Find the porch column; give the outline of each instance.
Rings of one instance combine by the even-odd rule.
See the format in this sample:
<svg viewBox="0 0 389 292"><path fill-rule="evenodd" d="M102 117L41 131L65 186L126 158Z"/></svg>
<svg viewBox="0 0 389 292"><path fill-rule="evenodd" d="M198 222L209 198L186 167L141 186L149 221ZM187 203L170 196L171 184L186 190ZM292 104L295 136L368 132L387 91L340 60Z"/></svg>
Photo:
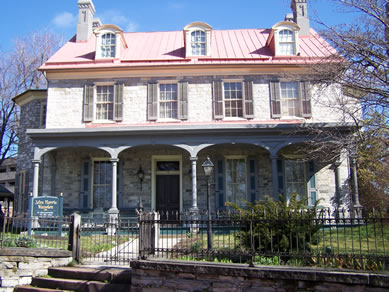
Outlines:
<svg viewBox="0 0 389 292"><path fill-rule="evenodd" d="M196 213L198 212L197 195L197 181L196 166L198 158L197 156L195 157L190 157L191 162L191 166L192 184L192 203L191 212Z"/></svg>
<svg viewBox="0 0 389 292"><path fill-rule="evenodd" d="M354 196L354 203L353 201L354 207L361 207L359 199L358 181L357 172L357 158L356 154L352 153L350 156L350 161L352 173L352 185Z"/></svg>
<svg viewBox="0 0 389 292"><path fill-rule="evenodd" d="M33 159L32 161L34 169L33 174L33 198L38 197L38 193L39 179L39 169L41 161L42 160L36 159L38 160Z"/></svg>
<svg viewBox="0 0 389 292"><path fill-rule="evenodd" d="M341 189L340 172L339 167L341 164L341 162L339 161L335 161L333 165L334 165L335 184L335 201L338 209L340 207L339 205L340 203Z"/></svg>
<svg viewBox="0 0 389 292"><path fill-rule="evenodd" d="M277 162L278 158L277 155L271 155L272 167L272 179L273 195L273 199L278 200L279 196L279 188L278 175Z"/></svg>
<svg viewBox="0 0 389 292"><path fill-rule="evenodd" d="M112 200L111 207L108 212L110 216L110 219L117 219L118 217L119 211L117 207L117 164L119 160L118 158L113 158L109 160L112 162Z"/></svg>

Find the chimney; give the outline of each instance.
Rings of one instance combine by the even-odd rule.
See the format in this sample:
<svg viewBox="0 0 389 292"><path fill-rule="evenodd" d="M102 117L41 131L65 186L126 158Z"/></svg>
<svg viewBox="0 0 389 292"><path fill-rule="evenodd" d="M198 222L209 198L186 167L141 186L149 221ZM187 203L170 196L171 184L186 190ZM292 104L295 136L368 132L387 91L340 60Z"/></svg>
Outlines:
<svg viewBox="0 0 389 292"><path fill-rule="evenodd" d="M77 30L76 40L77 42L82 41L88 41L93 32L93 18L95 11L94 4L93 6L92 0L78 0L79 15L78 19Z"/></svg>
<svg viewBox="0 0 389 292"><path fill-rule="evenodd" d="M92 25L93 29L93 31L99 27L102 26L102 23L100 19L99 18L95 18L93 21Z"/></svg>
<svg viewBox="0 0 389 292"><path fill-rule="evenodd" d="M289 13L285 15L284 21L287 21L294 22L294 17L292 13Z"/></svg>
<svg viewBox="0 0 389 292"><path fill-rule="evenodd" d="M300 26L299 36L305 36L310 34L310 27L307 8L307 0L292 0L291 2L291 6L293 13L294 22Z"/></svg>

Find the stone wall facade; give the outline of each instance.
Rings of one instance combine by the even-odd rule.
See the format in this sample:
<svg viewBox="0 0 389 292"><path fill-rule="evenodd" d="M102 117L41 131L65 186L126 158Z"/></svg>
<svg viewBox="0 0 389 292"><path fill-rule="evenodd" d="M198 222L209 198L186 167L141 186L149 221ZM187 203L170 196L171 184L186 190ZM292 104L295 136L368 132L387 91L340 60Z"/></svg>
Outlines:
<svg viewBox="0 0 389 292"><path fill-rule="evenodd" d="M65 266L72 261L71 252L61 250L45 249L8 248L0 249L0 292L12 292L15 286L26 285L30 284L32 280L32 277L40 276L44 276L48 274L48 268L60 266Z"/></svg>
<svg viewBox="0 0 389 292"><path fill-rule="evenodd" d="M180 292L202 291L217 292L236 291L297 292L322 292L326 291L337 292L355 291L362 292L378 292L389 291L389 276L385 274L373 274L366 272L334 271L315 268L304 268L273 266L263 266L252 268L242 265L232 265L192 262L144 261L131 261L132 275L131 292L155 291Z"/></svg>
<svg viewBox="0 0 389 292"><path fill-rule="evenodd" d="M147 116L147 85L149 81L172 82L177 82L181 80L188 80L188 120L185 122L213 122L213 118L212 89L213 81L218 79L227 80L243 80L249 76L236 75L238 76L211 76L185 77L175 78L171 77L155 78L139 78L119 79L111 80L107 79L89 80L85 81L79 80L65 80L63 81L51 80L48 85L47 128L83 128L88 124L83 122L83 95L85 83L120 82L124 83L123 104L123 121L108 123L116 126L143 123L148 123ZM352 121L343 111L339 106L335 106L339 99L339 95L333 94L332 88L325 90L312 90L312 118L307 119L301 118L296 118L309 123L314 122L337 122ZM271 116L270 99L270 90L269 81L279 76L255 75L249 77L253 82L254 121L261 121L268 122L272 120ZM284 119L297 119L294 117L288 117Z"/></svg>

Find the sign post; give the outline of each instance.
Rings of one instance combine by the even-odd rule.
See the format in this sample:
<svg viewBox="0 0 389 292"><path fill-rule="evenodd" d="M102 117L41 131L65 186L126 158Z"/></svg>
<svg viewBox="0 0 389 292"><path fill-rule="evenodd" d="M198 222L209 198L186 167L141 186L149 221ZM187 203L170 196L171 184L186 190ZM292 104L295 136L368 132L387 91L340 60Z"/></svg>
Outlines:
<svg viewBox="0 0 389 292"><path fill-rule="evenodd" d="M28 235L31 236L32 232L32 223L33 215L32 217L33 211L33 195L31 192L29 198L28 216Z"/></svg>
<svg viewBox="0 0 389 292"><path fill-rule="evenodd" d="M59 211L58 222L58 236L61 237L62 235L62 226L63 210L63 193L60 193L58 211Z"/></svg>

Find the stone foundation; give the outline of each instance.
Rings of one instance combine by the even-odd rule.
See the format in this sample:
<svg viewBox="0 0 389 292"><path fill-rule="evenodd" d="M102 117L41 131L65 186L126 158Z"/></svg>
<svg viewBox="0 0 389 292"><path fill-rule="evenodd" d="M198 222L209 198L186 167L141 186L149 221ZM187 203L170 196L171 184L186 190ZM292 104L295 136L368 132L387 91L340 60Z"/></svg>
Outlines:
<svg viewBox="0 0 389 292"><path fill-rule="evenodd" d="M12 291L15 286L31 284L32 277L39 276L43 276L48 274L48 268L67 265L72 261L71 252L62 250L50 249L37 249L15 248L5 248L0 251L0 292L5 292Z"/></svg>
<svg viewBox="0 0 389 292"><path fill-rule="evenodd" d="M314 268L305 268L285 266L257 266L251 269L245 265L233 265L192 262L154 261L131 261L132 273L132 292L155 291L221 291L255 291L278 292L283 291L298 292L329 291L333 292L340 291L360 292L369 291L389 291L389 274L376 274L365 272L330 270Z"/></svg>

